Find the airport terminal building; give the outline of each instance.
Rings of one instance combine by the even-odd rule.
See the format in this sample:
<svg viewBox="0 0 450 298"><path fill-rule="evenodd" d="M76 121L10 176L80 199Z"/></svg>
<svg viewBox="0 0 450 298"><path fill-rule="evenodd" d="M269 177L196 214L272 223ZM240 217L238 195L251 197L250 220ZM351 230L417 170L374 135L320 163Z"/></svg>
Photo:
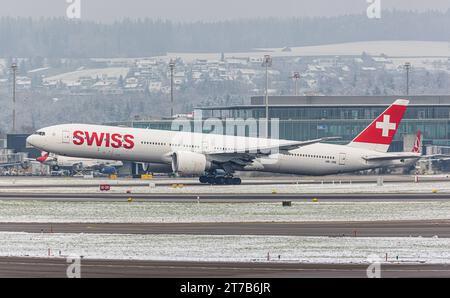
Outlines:
<svg viewBox="0 0 450 298"><path fill-rule="evenodd" d="M269 118L279 118L279 138L294 140L304 140L336 136L342 137L337 143L348 143L388 106L398 98L405 98L405 96L269 96ZM410 104L390 149L392 151L401 151L406 150L410 147L418 130L422 131L423 139L423 145L429 150L437 151L438 146L450 146L450 96L428 95L426 96L409 96ZM265 98L261 96L251 97L251 105L205 107L199 107L203 119L216 118L224 120L228 118L253 119L265 119ZM172 122L169 118L161 120L143 120L108 124L157 129L172 129Z"/></svg>

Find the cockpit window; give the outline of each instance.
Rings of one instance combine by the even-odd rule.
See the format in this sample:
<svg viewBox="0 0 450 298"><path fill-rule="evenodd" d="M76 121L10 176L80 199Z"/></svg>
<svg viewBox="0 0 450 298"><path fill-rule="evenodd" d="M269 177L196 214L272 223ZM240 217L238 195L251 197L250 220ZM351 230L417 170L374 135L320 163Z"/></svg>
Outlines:
<svg viewBox="0 0 450 298"><path fill-rule="evenodd" d="M45 132L41 131L38 131L33 134L36 135L45 136Z"/></svg>

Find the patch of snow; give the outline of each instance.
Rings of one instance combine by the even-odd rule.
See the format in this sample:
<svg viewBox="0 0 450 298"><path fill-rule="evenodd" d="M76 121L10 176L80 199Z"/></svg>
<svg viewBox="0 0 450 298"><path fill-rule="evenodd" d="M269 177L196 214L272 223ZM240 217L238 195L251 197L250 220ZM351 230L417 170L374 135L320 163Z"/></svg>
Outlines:
<svg viewBox="0 0 450 298"><path fill-rule="evenodd" d="M245 203L245 201L236 203L211 203L183 202L176 203L162 202L108 202L63 202L16 200L5 200L0 202L0 222L73 222L146 223L219 222L300 222L323 221L377 221L402 220L449 219L450 209L450 201L366 201L329 202L322 201L316 202L292 202L292 207L282 207L282 203Z"/></svg>
<svg viewBox="0 0 450 298"><path fill-rule="evenodd" d="M62 256L81 256L92 259L120 259L155 260L212 261L240 261L244 262L255 261L266 262L268 253L271 261L282 262L325 263L368 263L367 257L374 254L379 256L381 262L385 262L385 254L388 253L388 262L398 262L416 263L420 262L444 264L450 263L450 239L418 238L345 238L278 236L232 236L186 235L125 235L103 234L40 234L0 232L0 256L19 256L48 257L49 248L52 257L59 257L59 250Z"/></svg>
<svg viewBox="0 0 450 298"><path fill-rule="evenodd" d="M106 78L118 78L121 76L125 78L129 71L129 68L123 67L111 67L107 68L89 69L84 69L71 72L65 73L43 79L45 83L53 82L57 82L61 81L66 84L72 84L78 81L82 78L89 77L92 79L101 78L99 79Z"/></svg>
<svg viewBox="0 0 450 298"><path fill-rule="evenodd" d="M404 57L450 57L450 48L448 42L420 41L387 41L381 40L379 41L353 42L336 44L331 44L315 46L291 47L291 51L283 51L283 48L276 48L254 49L254 51L228 54L236 59L240 59L254 57L263 57L265 54L274 57L336 56L358 56L365 52L373 56ZM166 53L168 55L157 57L168 62L173 57L181 58L185 63L191 63L198 59L205 60L217 59L218 53ZM227 56L226 60L231 60Z"/></svg>

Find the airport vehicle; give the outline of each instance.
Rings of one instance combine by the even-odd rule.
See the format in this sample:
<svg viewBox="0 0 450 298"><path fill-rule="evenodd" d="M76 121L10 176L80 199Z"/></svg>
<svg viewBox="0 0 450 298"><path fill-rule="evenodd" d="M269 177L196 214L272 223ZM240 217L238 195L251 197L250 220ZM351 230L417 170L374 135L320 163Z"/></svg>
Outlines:
<svg viewBox="0 0 450 298"><path fill-rule="evenodd" d="M50 166L53 171L58 172L62 170L66 170L73 174L80 172L84 170L96 170L106 174L116 174L116 168L123 166L123 162L115 160L106 160L98 159L82 158L59 155L54 154L46 152L42 152L42 155L35 159L43 164Z"/></svg>
<svg viewBox="0 0 450 298"><path fill-rule="evenodd" d="M258 138L159 130L79 124L66 124L42 128L27 138L27 142L36 148L61 155L74 156L82 158L110 159L169 165L173 171L182 175L199 175L201 183L222 184L240 184L241 180L234 176L235 171L258 171L305 175L327 175L401 165L408 160L420 158L420 153L413 152L387 153L388 149L408 105L409 100L399 99L392 104L351 142L346 145L331 144L322 142L337 139L333 137L304 141L295 141L276 139Z"/></svg>

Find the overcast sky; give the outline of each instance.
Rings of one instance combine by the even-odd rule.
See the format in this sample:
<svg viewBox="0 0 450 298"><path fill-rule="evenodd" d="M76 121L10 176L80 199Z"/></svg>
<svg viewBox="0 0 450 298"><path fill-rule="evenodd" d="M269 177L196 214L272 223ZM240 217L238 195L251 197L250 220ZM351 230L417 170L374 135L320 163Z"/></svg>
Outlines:
<svg viewBox="0 0 450 298"><path fill-rule="evenodd" d="M268 17L317 16L332 16L346 14L364 14L368 6L367 0L80 0L81 4L81 19L109 22L127 17L133 18L142 17L168 19L177 21L216 20L243 18ZM75 0L0 0L0 16L62 17L66 16L67 1L77 1ZM418 10L418 11L435 10L445 11L450 8L450 0L380 0L383 9Z"/></svg>

